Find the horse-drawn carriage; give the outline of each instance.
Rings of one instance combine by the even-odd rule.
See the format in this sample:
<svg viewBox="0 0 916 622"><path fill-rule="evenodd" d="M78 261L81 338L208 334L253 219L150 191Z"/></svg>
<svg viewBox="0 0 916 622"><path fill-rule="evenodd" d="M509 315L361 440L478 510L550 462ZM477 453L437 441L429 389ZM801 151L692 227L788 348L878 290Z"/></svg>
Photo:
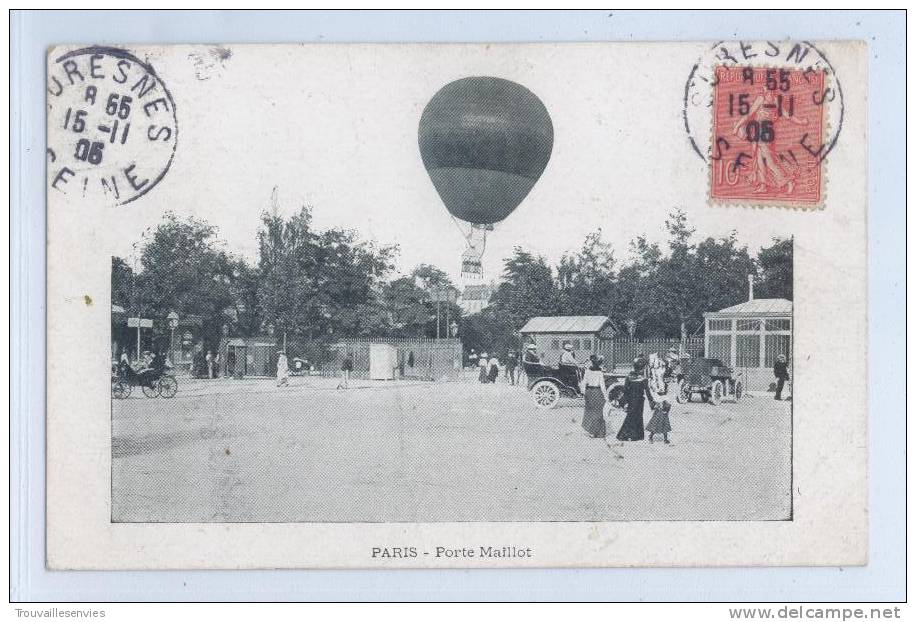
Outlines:
<svg viewBox="0 0 916 622"><path fill-rule="evenodd" d="M695 358L682 361L678 385L677 401L682 404L689 402L693 395L697 394L705 401L717 406L723 398L732 398L736 401L742 397L744 390L742 375L724 364L720 359L710 358Z"/></svg>
<svg viewBox="0 0 916 622"><path fill-rule="evenodd" d="M584 397L580 389L580 384L582 371L572 366L550 366L539 363L524 362L523 366L528 380L528 389L531 394L534 405L540 409L550 409L556 407L561 397L577 399ZM607 399L612 403L618 401L623 391L623 382L627 375L605 372L604 376L608 392Z"/></svg>
<svg viewBox="0 0 916 622"><path fill-rule="evenodd" d="M139 386L146 398L153 398L157 397L172 398L177 394L178 386L176 378L166 371L165 367L149 367L136 372L127 362L112 367L111 387L112 397L116 399L125 399L131 395L133 386Z"/></svg>

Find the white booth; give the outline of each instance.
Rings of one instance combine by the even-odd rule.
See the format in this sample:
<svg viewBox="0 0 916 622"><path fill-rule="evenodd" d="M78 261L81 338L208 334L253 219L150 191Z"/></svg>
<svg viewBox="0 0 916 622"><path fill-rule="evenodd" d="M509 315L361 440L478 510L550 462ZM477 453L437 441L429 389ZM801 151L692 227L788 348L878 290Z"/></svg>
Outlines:
<svg viewBox="0 0 916 622"><path fill-rule="evenodd" d="M391 380L395 379L395 371L398 365L397 354L397 348L392 345L383 343L371 343L369 351L369 377L373 380Z"/></svg>

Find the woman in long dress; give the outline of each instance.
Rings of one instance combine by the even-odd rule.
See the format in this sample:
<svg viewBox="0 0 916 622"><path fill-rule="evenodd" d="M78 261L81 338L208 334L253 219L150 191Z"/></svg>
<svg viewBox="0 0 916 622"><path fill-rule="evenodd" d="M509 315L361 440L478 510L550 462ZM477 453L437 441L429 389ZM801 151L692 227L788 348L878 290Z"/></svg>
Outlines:
<svg viewBox="0 0 916 622"><path fill-rule="evenodd" d="M499 359L495 353L489 360L489 366L488 377L487 379L489 383L496 383L499 373Z"/></svg>
<svg viewBox="0 0 916 622"><path fill-rule="evenodd" d="M478 379L480 383L488 383L488 369L489 361L487 353L483 352L479 357L478 366L479 372Z"/></svg>
<svg viewBox="0 0 916 622"><path fill-rule="evenodd" d="M583 381L584 388L585 404L582 426L589 435L594 438L604 438L606 434L606 427L603 415L604 407L606 401L607 389L600 358L593 354L590 358L590 366L585 370Z"/></svg>
<svg viewBox="0 0 916 622"><path fill-rule="evenodd" d="M276 386L279 387L288 385L288 360L284 351L279 351L278 353L276 376Z"/></svg>
<svg viewBox="0 0 916 622"><path fill-rule="evenodd" d="M615 438L621 441L640 441L644 439L644 427L643 416L645 401L648 400L651 408L655 409L655 402L649 389L648 382L644 374L646 363L645 358L639 357L634 362L634 369L625 380L623 394L620 400L620 407L626 406L627 414L623 423Z"/></svg>

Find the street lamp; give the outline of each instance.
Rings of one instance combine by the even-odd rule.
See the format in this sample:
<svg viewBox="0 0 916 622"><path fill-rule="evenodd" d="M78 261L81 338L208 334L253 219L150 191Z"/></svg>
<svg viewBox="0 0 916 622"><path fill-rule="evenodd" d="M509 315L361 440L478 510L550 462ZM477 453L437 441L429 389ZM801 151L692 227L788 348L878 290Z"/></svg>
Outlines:
<svg viewBox="0 0 916 622"><path fill-rule="evenodd" d="M179 322L179 316L173 309L167 316L168 324L171 331L170 340L170 356L172 365L175 366L174 347L174 334Z"/></svg>

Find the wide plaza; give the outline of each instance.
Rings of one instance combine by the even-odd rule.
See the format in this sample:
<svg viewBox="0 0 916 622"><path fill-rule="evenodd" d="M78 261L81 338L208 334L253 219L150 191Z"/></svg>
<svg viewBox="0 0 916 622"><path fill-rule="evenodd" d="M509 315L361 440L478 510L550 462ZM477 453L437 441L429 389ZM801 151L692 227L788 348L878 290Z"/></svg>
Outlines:
<svg viewBox="0 0 916 622"><path fill-rule="evenodd" d="M128 399L112 401L112 517L113 521L166 522L255 521L282 522L592 521L641 520L785 520L791 516L791 402L773 400L770 393L751 394L737 402L672 404L672 444L640 442L617 444L613 437L623 418L623 411L610 409L607 441L587 437L581 427L582 400L564 399L558 409L536 410L524 386L477 383L468 375L452 383L353 380L348 390L336 390L336 378L294 377L288 387L276 387L271 379L180 380L177 397L147 399L138 390Z"/></svg>

